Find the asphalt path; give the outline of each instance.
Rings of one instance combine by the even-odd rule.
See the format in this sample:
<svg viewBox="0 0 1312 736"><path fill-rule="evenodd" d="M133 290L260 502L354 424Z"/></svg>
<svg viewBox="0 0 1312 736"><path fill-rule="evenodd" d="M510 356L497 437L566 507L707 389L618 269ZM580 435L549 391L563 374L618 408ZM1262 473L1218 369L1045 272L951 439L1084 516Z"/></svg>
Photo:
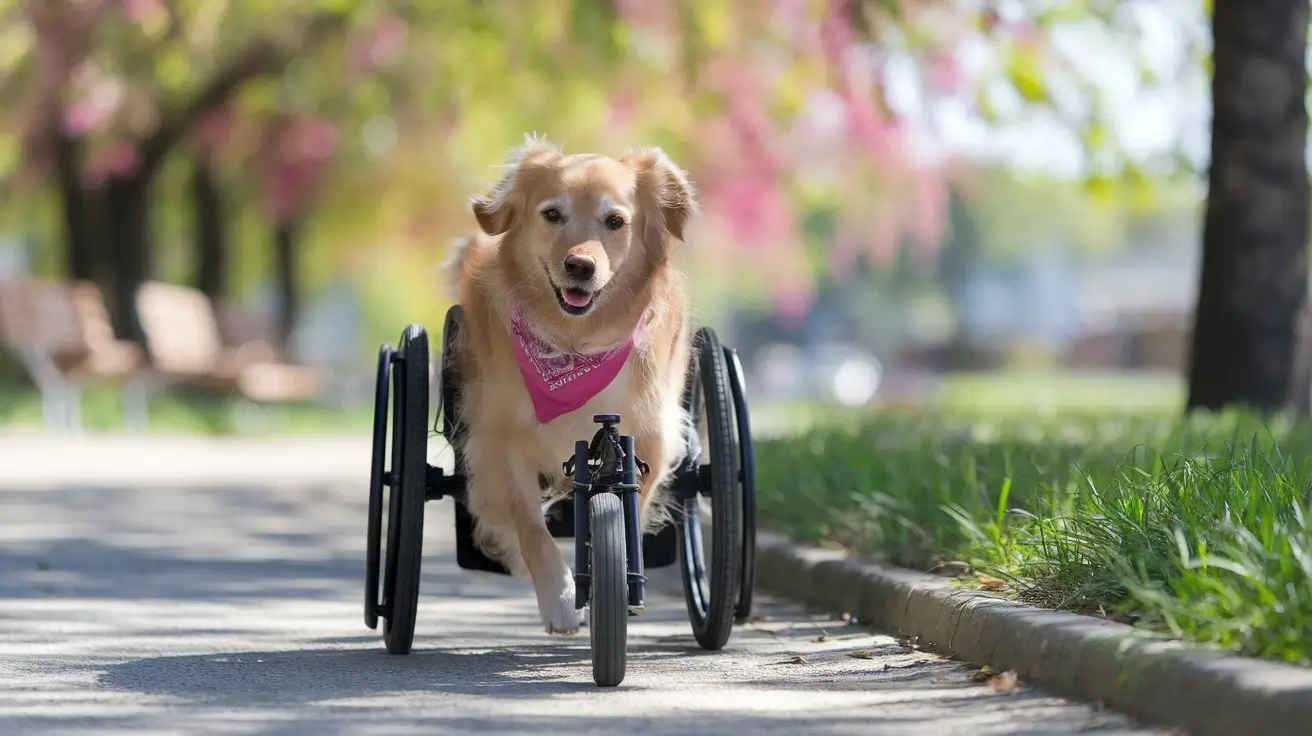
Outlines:
<svg viewBox="0 0 1312 736"><path fill-rule="evenodd" d="M454 564L449 503L429 503L417 639L410 656L385 655L380 636L361 621L368 442L359 439L223 441L157 438L60 440L0 435L0 734L488 734L988 734L1147 733L1116 714L1052 696L1021 682L1014 690L976 682L971 669L837 617L816 615L767 596L757 606L760 619L738 628L724 651L703 652L692 639L675 570L651 570L648 612L631 621L628 676L618 689L600 690L592 684L587 636L553 637L542 632L528 581L461 571Z"/></svg>

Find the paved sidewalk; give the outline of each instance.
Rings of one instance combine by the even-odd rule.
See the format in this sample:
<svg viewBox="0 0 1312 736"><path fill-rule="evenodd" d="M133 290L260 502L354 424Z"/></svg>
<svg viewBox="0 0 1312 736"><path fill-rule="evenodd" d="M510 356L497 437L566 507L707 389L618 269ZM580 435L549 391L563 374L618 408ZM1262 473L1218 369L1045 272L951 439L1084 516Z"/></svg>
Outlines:
<svg viewBox="0 0 1312 736"><path fill-rule="evenodd" d="M1028 689L1003 695L972 681L969 669L840 621L810 617L795 606L766 598L758 608L765 620L737 629L725 651L705 654L693 642L673 570L653 571L649 610L630 629L630 674L617 691L592 686L587 637L553 638L541 633L528 581L465 573L453 564L448 503L429 504L420 620L414 654L391 658L360 618L368 441L361 438L257 441L145 438L60 440L0 435L0 734L58 733L351 734L441 733L824 734L986 734L1141 733L1118 716Z"/></svg>

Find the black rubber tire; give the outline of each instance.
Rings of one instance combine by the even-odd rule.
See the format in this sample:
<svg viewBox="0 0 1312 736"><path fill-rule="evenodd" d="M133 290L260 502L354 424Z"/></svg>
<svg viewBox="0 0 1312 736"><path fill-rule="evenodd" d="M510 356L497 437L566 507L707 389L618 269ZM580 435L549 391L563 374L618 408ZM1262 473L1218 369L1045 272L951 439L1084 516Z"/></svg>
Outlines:
<svg viewBox="0 0 1312 736"><path fill-rule="evenodd" d="M738 452L740 489L742 502L740 583L735 611L735 623L742 623L748 620L751 614L755 575L756 523L757 514L754 451L748 407L746 401L745 377L736 352L728 347L724 349L733 402Z"/></svg>
<svg viewBox="0 0 1312 736"><path fill-rule="evenodd" d="M600 687L615 687L625 678L628 615L626 543L623 510L620 498L612 493L600 493L589 500L589 570L591 582L589 624L594 682Z"/></svg>
<svg viewBox="0 0 1312 736"><path fill-rule="evenodd" d="M409 654L413 641L419 593L426 494L429 347L427 333L421 325L412 324L403 331L399 349L402 359L393 371L393 419L392 486L388 524L388 584L384 586L390 592L383 632L387 651L392 654Z"/></svg>
<svg viewBox="0 0 1312 736"><path fill-rule="evenodd" d="M385 472L389 388L392 348L384 344L380 349L376 377L370 483L368 505L366 541L366 563L364 609L364 621L368 628L376 630L381 601L380 595L382 536L382 518L384 502L384 487L383 476Z"/></svg>
<svg viewBox="0 0 1312 736"><path fill-rule="evenodd" d="M734 425L724 352L714 331L703 326L694 336L694 369L690 374L689 390L685 392L695 416L704 406L708 434L706 446L702 447L701 463L710 465L712 528L710 566L706 563L698 498L684 500L679 522L679 560L688 612L695 639L704 649L719 650L726 644L732 631L741 563L740 521L742 512L733 429Z"/></svg>

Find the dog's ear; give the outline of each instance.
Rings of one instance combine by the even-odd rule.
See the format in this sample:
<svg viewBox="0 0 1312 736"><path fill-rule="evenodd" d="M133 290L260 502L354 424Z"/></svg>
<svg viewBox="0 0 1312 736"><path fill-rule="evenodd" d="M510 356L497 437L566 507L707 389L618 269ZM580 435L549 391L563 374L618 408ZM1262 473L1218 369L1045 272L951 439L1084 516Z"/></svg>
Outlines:
<svg viewBox="0 0 1312 736"><path fill-rule="evenodd" d="M662 228L677 239L683 240L685 227L698 210L696 192L685 171L677 165L659 148L643 148L628 154L620 160L633 169L637 175L637 195L649 227Z"/></svg>
<svg viewBox="0 0 1312 736"><path fill-rule="evenodd" d="M487 234L493 236L501 235L508 230L518 214L518 199L517 184L527 171L535 167L539 167L561 155L561 150L542 137L535 135L527 135L523 144L512 151L503 165L506 172L498 184L489 192L474 196L470 201L472 211L481 229Z"/></svg>

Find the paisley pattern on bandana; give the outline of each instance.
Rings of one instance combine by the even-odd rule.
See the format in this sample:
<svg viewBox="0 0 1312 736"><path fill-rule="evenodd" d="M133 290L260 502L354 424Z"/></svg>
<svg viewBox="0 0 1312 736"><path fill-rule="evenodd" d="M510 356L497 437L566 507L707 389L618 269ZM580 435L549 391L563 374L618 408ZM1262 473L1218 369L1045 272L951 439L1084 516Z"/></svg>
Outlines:
<svg viewBox="0 0 1312 736"><path fill-rule="evenodd" d="M511 315L511 327L519 369L533 402L538 422L545 424L562 415L579 409L608 386L618 375L634 346L633 336L620 346L601 353L586 355L565 352L552 345L534 332L520 308L515 307Z"/></svg>

